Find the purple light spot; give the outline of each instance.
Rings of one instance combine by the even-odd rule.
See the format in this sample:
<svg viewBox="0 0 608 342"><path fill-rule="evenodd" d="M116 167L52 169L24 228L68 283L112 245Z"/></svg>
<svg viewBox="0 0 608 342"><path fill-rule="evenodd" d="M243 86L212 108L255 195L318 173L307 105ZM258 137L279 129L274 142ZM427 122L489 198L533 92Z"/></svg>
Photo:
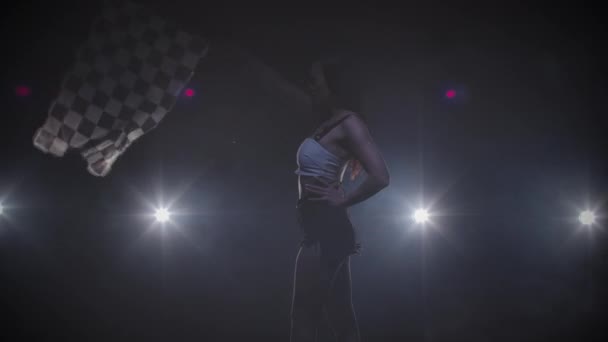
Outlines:
<svg viewBox="0 0 608 342"><path fill-rule="evenodd" d="M445 95L448 98L454 98L456 95L456 91L452 89L451 89L447 91Z"/></svg>
<svg viewBox="0 0 608 342"><path fill-rule="evenodd" d="M185 96L189 97L193 97L195 95L195 91L191 88L187 88L189 89L186 89L184 93L185 95Z"/></svg>
<svg viewBox="0 0 608 342"><path fill-rule="evenodd" d="M31 94L31 90L29 87L22 85L15 87L15 92L17 96L21 97L25 97L30 95Z"/></svg>

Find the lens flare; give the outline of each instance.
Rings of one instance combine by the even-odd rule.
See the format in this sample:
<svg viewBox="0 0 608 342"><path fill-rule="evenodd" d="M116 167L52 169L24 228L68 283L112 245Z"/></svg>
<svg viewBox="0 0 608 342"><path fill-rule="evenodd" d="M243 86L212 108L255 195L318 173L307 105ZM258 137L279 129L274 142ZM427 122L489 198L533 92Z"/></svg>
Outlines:
<svg viewBox="0 0 608 342"><path fill-rule="evenodd" d="M195 93L194 89L190 88L189 88L184 91L185 96L189 97L193 97L195 94Z"/></svg>
<svg viewBox="0 0 608 342"><path fill-rule="evenodd" d="M20 85L15 88L15 94L20 97L25 97L30 95L31 94L31 90L28 86L22 85Z"/></svg>
<svg viewBox="0 0 608 342"><path fill-rule="evenodd" d="M420 224L425 223L429 220L429 215L430 217L428 210L424 209L421 208L414 211L412 218L415 222Z"/></svg>
<svg viewBox="0 0 608 342"><path fill-rule="evenodd" d="M170 212L165 208L158 208L155 213L155 217L157 221L163 223L169 221L170 217Z"/></svg>
<svg viewBox="0 0 608 342"><path fill-rule="evenodd" d="M579 220L581 224L589 226L594 224L596 221L596 216L594 212L590 210L583 210L579 215Z"/></svg>

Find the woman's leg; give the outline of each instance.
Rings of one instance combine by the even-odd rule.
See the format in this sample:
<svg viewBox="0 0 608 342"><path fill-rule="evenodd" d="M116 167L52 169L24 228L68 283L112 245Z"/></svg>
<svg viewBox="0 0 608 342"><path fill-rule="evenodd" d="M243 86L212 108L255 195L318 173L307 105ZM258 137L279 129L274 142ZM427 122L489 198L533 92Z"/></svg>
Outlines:
<svg viewBox="0 0 608 342"><path fill-rule="evenodd" d="M307 246L301 246L296 257L293 291L291 314L290 342L316 342L317 330L321 321L322 306L321 271L320 247L318 243Z"/></svg>
<svg viewBox="0 0 608 342"><path fill-rule="evenodd" d="M328 298L326 309L329 322L331 327L339 342L359 342L360 338L358 325L352 302L351 272L350 271L350 257L347 257L340 262L330 263L333 270L330 280Z"/></svg>

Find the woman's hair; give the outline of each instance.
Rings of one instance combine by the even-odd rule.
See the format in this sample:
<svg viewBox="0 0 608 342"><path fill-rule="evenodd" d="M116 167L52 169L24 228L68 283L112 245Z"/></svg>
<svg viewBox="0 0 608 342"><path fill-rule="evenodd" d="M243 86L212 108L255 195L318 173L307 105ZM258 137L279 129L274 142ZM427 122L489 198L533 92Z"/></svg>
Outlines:
<svg viewBox="0 0 608 342"><path fill-rule="evenodd" d="M361 112L361 88L358 83L354 81L352 64L334 58L321 61L322 71L327 85L330 91L331 97L334 104L339 107L353 112L367 124L367 118ZM356 179L362 169L361 163L355 159L350 159L351 173L351 181Z"/></svg>
<svg viewBox="0 0 608 342"><path fill-rule="evenodd" d="M355 80L354 80L352 67L348 62L335 58L334 58L321 61L322 70L327 85L330 91L332 99L335 105L347 110L360 114L361 108L361 99L360 88Z"/></svg>

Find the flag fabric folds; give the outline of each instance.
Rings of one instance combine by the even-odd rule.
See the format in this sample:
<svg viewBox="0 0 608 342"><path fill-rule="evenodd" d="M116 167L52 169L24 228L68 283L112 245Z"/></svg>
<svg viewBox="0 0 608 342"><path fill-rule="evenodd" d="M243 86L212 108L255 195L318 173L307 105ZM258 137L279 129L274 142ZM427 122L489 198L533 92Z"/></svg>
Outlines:
<svg viewBox="0 0 608 342"><path fill-rule="evenodd" d="M59 94L51 104L46 121L35 133L33 140L35 147L44 152L60 157L70 150L78 150L87 162L89 172L96 176L106 176L114 163L134 141L156 127L171 110L184 87L190 80L199 61L206 55L209 45L207 41L198 36L180 30L173 24L150 12L144 7L130 2L111 1L106 4L102 14L93 23L87 41L79 48L76 61L64 77Z"/></svg>

